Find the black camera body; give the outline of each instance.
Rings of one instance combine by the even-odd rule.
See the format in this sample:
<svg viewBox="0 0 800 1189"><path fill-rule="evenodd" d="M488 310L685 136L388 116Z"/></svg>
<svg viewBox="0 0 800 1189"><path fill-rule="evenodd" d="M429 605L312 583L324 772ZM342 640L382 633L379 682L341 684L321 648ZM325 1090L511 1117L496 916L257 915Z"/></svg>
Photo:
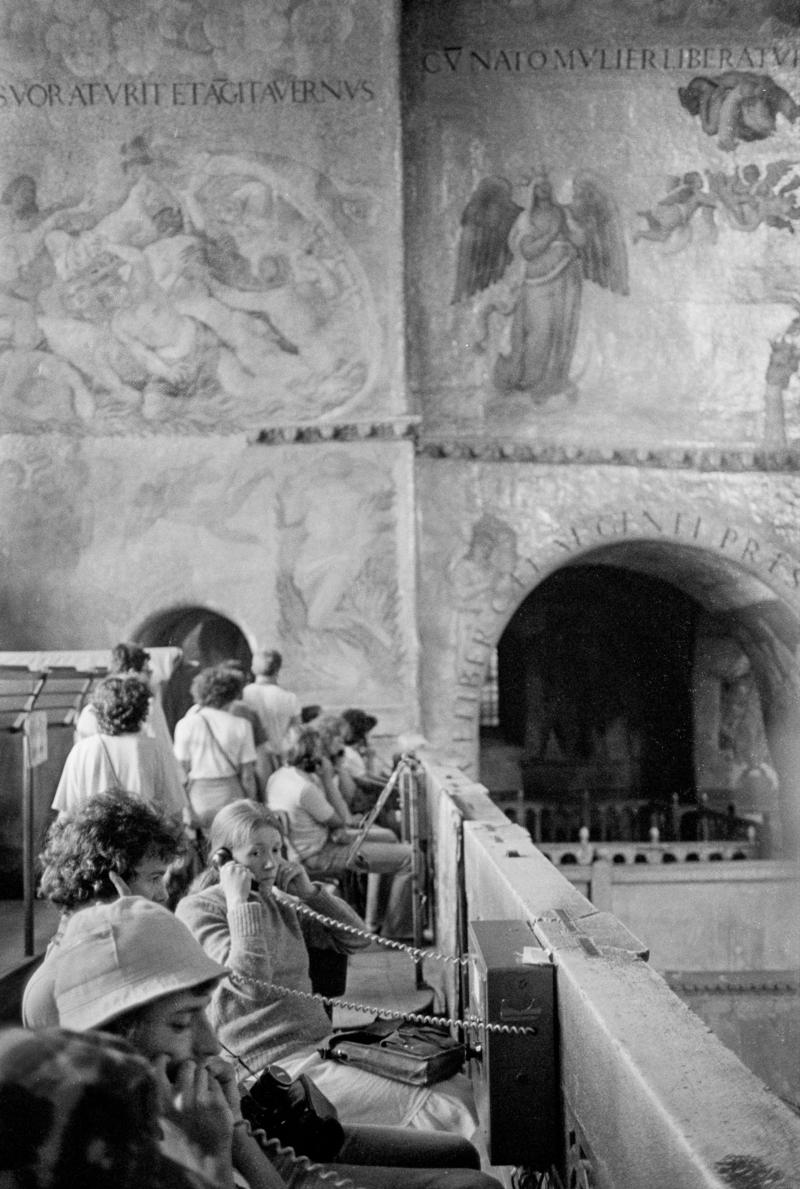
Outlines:
<svg viewBox="0 0 800 1189"><path fill-rule="evenodd" d="M281 1066L271 1065L264 1070L243 1096L241 1102L242 1113L254 1129L262 1129L270 1139L277 1139L282 1146L294 1148L295 1152L314 1161L329 1162L335 1158L344 1143L344 1132L333 1106L305 1074L293 1079Z"/></svg>

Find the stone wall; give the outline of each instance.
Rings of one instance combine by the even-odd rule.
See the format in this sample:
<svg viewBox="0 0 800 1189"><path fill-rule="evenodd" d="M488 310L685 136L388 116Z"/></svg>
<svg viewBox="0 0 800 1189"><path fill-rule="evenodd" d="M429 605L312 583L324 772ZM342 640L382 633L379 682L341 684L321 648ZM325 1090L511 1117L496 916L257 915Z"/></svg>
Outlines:
<svg viewBox="0 0 800 1189"><path fill-rule="evenodd" d="M413 465L404 377L400 139L396 5L365 0L196 0L158 5L103 0L74 4L11 4L0 28L0 138L4 183L0 204L0 461L6 566L1 644L6 648L104 647L181 607L206 607L232 620L253 648L280 645L285 654L284 679L307 703L370 705L388 734L417 726Z"/></svg>
<svg viewBox="0 0 800 1189"><path fill-rule="evenodd" d="M406 10L407 150L411 327L410 372L429 424L470 433L487 433L576 449L783 446L797 441L798 257L794 242L799 135L797 18L777 19L777 5L680 0L676 3L562 3L474 0L440 6L420 0Z"/></svg>
<svg viewBox="0 0 800 1189"><path fill-rule="evenodd" d="M163 4L17 2L3 17L0 144L6 182L0 200L0 480L6 568L3 647L101 647L180 607L206 607L231 619L252 646L282 645L285 680L308 702L370 705L385 736L417 727L467 771L477 764L476 696L487 654L523 596L554 568L607 548L639 548L637 563L736 606L777 599L795 616L800 557L798 536L796 278L798 33L771 2L740 4L462 0L444 5L367 0L199 0Z"/></svg>

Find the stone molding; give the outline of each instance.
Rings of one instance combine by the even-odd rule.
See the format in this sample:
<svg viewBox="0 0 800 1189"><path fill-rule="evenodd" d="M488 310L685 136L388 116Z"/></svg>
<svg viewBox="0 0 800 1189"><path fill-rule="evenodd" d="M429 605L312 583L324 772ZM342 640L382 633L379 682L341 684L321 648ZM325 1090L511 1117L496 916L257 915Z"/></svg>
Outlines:
<svg viewBox="0 0 800 1189"><path fill-rule="evenodd" d="M418 419L410 417L387 421L323 422L277 426L263 429L248 439L250 444L262 445L315 444L327 442L349 442L371 440L413 440L416 447L419 430Z"/></svg>
<svg viewBox="0 0 800 1189"><path fill-rule="evenodd" d="M648 467L653 469L740 472L800 472L800 449L769 450L753 448L671 447L587 447L565 444L548 444L484 439L419 437L416 453L433 458L460 459L493 462L522 462L553 465Z"/></svg>
<svg viewBox="0 0 800 1189"><path fill-rule="evenodd" d="M566 444L548 444L476 437L441 437L425 435L418 416L380 421L326 422L281 425L262 429L247 439L257 445L316 444L329 441L411 440L418 455L428 458L494 462L531 463L547 465L646 467L654 469L741 473L754 472L800 473L800 449L783 449L663 446L656 448L647 447L581 446Z"/></svg>
<svg viewBox="0 0 800 1189"><path fill-rule="evenodd" d="M672 990L681 995L688 994L729 994L764 993L794 995L800 994L800 972L790 971L718 971L686 972L666 971L664 976Z"/></svg>

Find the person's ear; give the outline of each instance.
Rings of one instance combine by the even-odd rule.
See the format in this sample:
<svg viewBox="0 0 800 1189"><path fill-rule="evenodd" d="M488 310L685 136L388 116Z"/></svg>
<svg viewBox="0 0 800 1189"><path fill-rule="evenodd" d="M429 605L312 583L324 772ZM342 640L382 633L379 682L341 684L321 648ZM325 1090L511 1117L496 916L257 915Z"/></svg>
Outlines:
<svg viewBox="0 0 800 1189"><path fill-rule="evenodd" d="M132 896L132 892L126 883L117 872L109 871L109 878L120 898Z"/></svg>

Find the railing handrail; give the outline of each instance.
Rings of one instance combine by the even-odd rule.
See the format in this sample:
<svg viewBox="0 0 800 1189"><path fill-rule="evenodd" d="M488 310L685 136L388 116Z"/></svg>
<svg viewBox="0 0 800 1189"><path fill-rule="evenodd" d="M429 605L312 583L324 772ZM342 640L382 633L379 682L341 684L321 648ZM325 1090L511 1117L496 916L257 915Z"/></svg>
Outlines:
<svg viewBox="0 0 800 1189"><path fill-rule="evenodd" d="M437 821L444 826L447 814L460 817L469 919L520 919L529 921L556 964L559 1025L561 1036L561 1079L569 1143L575 1183L614 1189L719 1189L739 1184L800 1185L800 1118L739 1061L682 1002L639 954L635 942L610 913L599 912L534 845L526 831L504 818L482 787L466 778L457 769L427 765L428 795L435 838L437 871L452 868L445 836L436 837ZM437 885L438 921L446 936L447 888L440 893ZM592 1165L592 1180L580 1173L580 1159Z"/></svg>

